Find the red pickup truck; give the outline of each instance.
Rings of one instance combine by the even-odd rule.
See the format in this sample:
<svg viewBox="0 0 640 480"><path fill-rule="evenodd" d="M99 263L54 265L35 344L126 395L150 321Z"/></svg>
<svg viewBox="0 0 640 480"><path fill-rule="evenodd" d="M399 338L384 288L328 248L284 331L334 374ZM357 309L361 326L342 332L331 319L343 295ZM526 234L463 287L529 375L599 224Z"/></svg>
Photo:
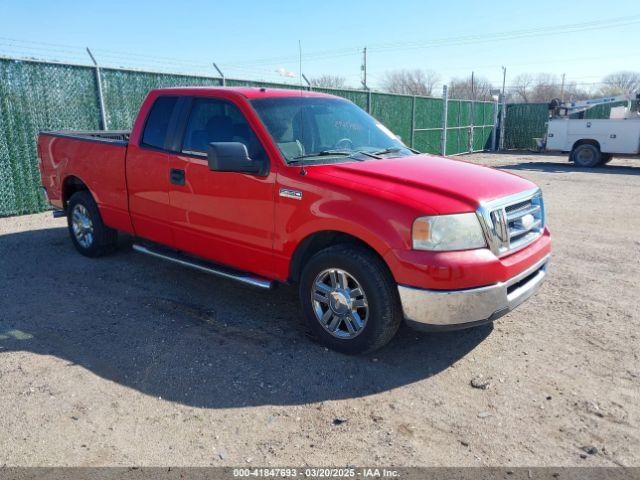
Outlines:
<svg viewBox="0 0 640 480"><path fill-rule="evenodd" d="M431 330L464 328L490 322L510 311L536 292L545 278L550 246L541 191L529 181L512 174L458 160L422 154L407 147L385 127L348 100L320 93L260 88L172 88L151 91L142 106L132 131L41 132L38 147L43 185L51 204L67 217L71 239L80 253L93 258L113 251L119 231L134 236L134 250L265 289L284 282L298 283L302 310L309 327L323 344L346 353L362 353L381 347L393 337L402 321Z"/></svg>

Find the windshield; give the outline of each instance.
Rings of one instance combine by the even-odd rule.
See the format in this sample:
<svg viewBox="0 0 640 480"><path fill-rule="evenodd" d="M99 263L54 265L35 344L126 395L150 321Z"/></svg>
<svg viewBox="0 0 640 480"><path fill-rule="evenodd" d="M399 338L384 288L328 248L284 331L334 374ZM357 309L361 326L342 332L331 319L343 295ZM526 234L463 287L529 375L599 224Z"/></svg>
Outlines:
<svg viewBox="0 0 640 480"><path fill-rule="evenodd" d="M253 100L252 104L288 163L294 163L307 158L312 162L328 162L337 158L343 161L365 160L375 158L404 156L414 154L393 133L357 106L349 101L335 98L309 97L276 97Z"/></svg>

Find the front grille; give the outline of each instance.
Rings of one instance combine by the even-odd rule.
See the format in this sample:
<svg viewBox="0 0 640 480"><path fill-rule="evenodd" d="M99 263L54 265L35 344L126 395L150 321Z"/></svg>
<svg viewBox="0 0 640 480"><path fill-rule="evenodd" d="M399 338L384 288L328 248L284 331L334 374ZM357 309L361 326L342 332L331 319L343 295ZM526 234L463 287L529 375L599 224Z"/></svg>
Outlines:
<svg viewBox="0 0 640 480"><path fill-rule="evenodd" d="M541 202L541 195L524 202L514 205L507 206L505 209L508 227L510 249L514 249L529 243L539 236L542 232L543 220L543 214Z"/></svg>
<svg viewBox="0 0 640 480"><path fill-rule="evenodd" d="M526 246L538 238L544 230L544 205L540 189L537 189L490 202L481 206L478 213L483 222L484 231L491 249L498 255L503 255L513 252Z"/></svg>

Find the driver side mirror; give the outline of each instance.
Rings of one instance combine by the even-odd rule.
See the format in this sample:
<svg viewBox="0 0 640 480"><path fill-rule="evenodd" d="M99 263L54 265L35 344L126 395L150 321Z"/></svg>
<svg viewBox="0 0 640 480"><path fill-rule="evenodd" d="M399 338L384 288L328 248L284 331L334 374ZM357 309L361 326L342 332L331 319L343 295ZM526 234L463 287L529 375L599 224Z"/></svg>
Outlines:
<svg viewBox="0 0 640 480"><path fill-rule="evenodd" d="M229 172L248 173L257 174L261 172L263 166L262 162L253 160L249 157L247 149L243 143L237 142L214 142L209 144L207 151L207 157L209 169L213 171Z"/></svg>

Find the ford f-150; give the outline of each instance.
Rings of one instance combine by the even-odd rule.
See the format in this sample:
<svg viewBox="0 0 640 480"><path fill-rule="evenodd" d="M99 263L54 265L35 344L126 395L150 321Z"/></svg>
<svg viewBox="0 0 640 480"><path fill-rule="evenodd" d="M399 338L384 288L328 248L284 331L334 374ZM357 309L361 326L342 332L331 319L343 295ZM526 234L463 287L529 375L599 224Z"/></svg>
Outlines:
<svg viewBox="0 0 640 480"><path fill-rule="evenodd" d="M323 344L346 353L368 352L385 345L395 334L402 320L429 330L464 328L491 322L518 306L539 288L545 277L551 246L541 191L535 184L516 175L467 162L418 153L404 145L391 131L348 100L316 92L255 88L174 88L152 90L142 105L132 131L70 131L42 132L37 142L43 186L51 204L67 218L71 240L81 254L94 258L115 250L118 231L134 236L133 250L265 289L286 281L298 284L302 311L309 328Z"/></svg>

